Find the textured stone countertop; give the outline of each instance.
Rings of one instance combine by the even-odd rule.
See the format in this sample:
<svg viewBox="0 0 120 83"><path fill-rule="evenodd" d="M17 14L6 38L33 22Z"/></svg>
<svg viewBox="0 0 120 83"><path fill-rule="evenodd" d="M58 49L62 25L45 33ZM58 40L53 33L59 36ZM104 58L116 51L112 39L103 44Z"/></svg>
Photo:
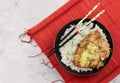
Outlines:
<svg viewBox="0 0 120 83"><path fill-rule="evenodd" d="M24 28L29 28L33 26L41 21L46 17L49 16L49 15L60 7L68 1L66 0L0 0L0 67L0 83L50 83L55 80L60 79L62 79L59 75L55 69L50 69L45 66L41 64L42 59L49 60L44 56L46 55L42 54L39 56L35 58L28 58L28 56L33 55L40 53L40 49L37 47L33 47L34 42L31 44L29 44L21 43L18 37L23 31L24 33ZM113 79L110 83L120 83L120 75L117 76L117 77Z"/></svg>

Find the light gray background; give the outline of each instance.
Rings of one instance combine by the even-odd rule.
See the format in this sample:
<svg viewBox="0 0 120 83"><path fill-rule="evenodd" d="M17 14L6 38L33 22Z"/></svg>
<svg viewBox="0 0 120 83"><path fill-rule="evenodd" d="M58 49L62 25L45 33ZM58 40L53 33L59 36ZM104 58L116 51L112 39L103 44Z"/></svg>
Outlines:
<svg viewBox="0 0 120 83"><path fill-rule="evenodd" d="M40 49L37 47L33 47L34 44L35 46L35 42L34 42L31 44L29 44L21 43L19 39L18 38L19 34L23 33L25 31L24 28L30 29L28 28L30 28L41 21L46 17L49 16L49 15L60 7L68 1L66 0L0 0L0 83L41 83L50 83L55 80L60 79L62 79L59 75L55 69L50 69L45 66L41 64L42 59L49 60L42 54L35 58L30 59L28 56L33 55L40 53ZM111 83L119 83L120 79L120 75L115 78L114 79Z"/></svg>

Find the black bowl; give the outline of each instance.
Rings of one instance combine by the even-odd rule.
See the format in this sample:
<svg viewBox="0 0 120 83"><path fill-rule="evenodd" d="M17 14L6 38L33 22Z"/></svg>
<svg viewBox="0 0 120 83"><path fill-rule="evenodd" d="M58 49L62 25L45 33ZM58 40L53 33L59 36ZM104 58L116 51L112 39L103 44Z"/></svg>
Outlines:
<svg viewBox="0 0 120 83"><path fill-rule="evenodd" d="M55 48L55 53L59 63L65 68L63 69L65 69L71 73L76 75L83 76L91 75L96 73L105 67L109 61L112 55L113 49L113 43L112 38L110 34L106 28L100 23L96 21L93 22L94 25L96 25L96 24L102 29L104 34L105 34L109 44L110 44L111 51L110 52L109 58L107 58L104 62L104 66L100 67L99 69L95 68L94 67L93 71L89 71L85 72L85 71L80 72L82 71L78 72L76 71L71 69L68 65L67 67L62 61L61 63L62 56L61 58L61 54L58 48L57 47L59 46L61 38L66 30L66 29L70 28L70 25L75 25L82 19L76 19L78 20L74 20L67 24L61 29L57 35L54 46ZM83 22L87 22L91 19L87 19Z"/></svg>

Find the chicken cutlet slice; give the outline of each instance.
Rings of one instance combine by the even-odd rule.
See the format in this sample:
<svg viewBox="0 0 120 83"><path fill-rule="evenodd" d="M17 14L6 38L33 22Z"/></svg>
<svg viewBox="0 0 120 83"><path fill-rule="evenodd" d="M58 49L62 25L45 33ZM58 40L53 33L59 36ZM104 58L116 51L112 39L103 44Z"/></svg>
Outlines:
<svg viewBox="0 0 120 83"><path fill-rule="evenodd" d="M79 67L88 68L98 68L102 66L103 66L103 60L107 59L109 57L110 51L110 47L108 42L107 41L101 34L98 30L96 30L92 32L85 36L82 40L78 45L74 55L73 62L74 65Z"/></svg>

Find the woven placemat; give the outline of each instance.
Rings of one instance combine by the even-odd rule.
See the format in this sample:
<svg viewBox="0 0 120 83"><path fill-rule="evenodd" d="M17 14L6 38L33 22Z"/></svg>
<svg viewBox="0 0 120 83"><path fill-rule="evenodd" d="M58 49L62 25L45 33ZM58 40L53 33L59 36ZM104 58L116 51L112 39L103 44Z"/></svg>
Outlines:
<svg viewBox="0 0 120 83"><path fill-rule="evenodd" d="M120 59L119 61L120 55L119 57L120 53L119 49L120 47L119 41L120 43L120 37L119 33L120 31L119 26L120 22L119 17L120 19L120 10L119 12L120 7L119 2L120 4L120 0L71 0L44 20L33 27L27 31L27 33L30 37L30 38L35 40L39 47L43 50L47 57L47 54L53 46L53 44L57 34L61 28L69 22L76 19L84 17L87 12L96 4L100 1L101 5L89 18L90 18L96 15L100 10L104 9L107 11L102 16L97 19L97 21L103 24L109 31L112 36L114 44L114 50L113 55L110 61L105 68L104 67L101 71L94 75L90 76L83 77L81 76L77 76L73 75L65 70L58 62L54 54L48 58L52 64L63 78L65 82L70 83L91 83L102 82L106 83L112 79L118 74L120 73Z"/></svg>

